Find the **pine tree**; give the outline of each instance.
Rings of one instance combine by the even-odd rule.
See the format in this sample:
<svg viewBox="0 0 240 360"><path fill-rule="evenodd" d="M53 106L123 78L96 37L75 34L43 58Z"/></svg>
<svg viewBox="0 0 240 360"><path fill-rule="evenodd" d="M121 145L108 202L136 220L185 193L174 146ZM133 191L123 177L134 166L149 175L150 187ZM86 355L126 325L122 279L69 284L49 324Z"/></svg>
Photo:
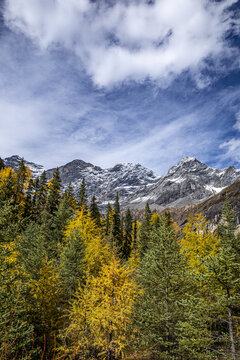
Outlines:
<svg viewBox="0 0 240 360"><path fill-rule="evenodd" d="M87 200L86 193L85 178L83 178L79 192L77 196L77 209L80 210L84 209L84 211L87 211Z"/></svg>
<svg viewBox="0 0 240 360"><path fill-rule="evenodd" d="M220 304L223 311L224 321L228 322L229 339L232 359L237 359L237 333L234 319L240 319L240 248L240 237L236 233L236 215L234 210L228 200L224 207L222 223L219 226L218 233L220 237L220 245L216 254L210 254L205 260L206 274L204 278L206 284L207 284L213 295L217 300L218 304Z"/></svg>
<svg viewBox="0 0 240 360"><path fill-rule="evenodd" d="M101 217L100 212L98 206L96 202L96 198L97 197L93 196L91 201L90 208L90 213L91 217L96 223L96 225L100 227L101 225Z"/></svg>
<svg viewBox="0 0 240 360"><path fill-rule="evenodd" d="M49 192L47 202L47 207L50 214L54 214L55 211L57 211L60 201L60 200L61 180L58 168L57 168L49 184Z"/></svg>
<svg viewBox="0 0 240 360"><path fill-rule="evenodd" d="M24 207L23 217L25 218L29 218L33 213L33 206L32 202L33 190L34 184L32 178L30 181L27 189L25 202Z"/></svg>
<svg viewBox="0 0 240 360"><path fill-rule="evenodd" d="M81 237L79 231L75 230L71 234L63 248L60 259L60 272L66 295L68 300L74 294L78 287L84 287L86 278L86 269L85 250L85 246L84 241Z"/></svg>
<svg viewBox="0 0 240 360"><path fill-rule="evenodd" d="M0 169L1 171L4 167L5 169L5 165L3 160L0 156Z"/></svg>
<svg viewBox="0 0 240 360"><path fill-rule="evenodd" d="M137 301L135 322L137 330L135 344L139 350L150 352L153 359L164 359L205 360L209 358L208 347L211 343L211 338L206 330L208 325L207 320L202 321L205 308L199 305L196 311L197 297L192 297L190 291L192 286L189 280L188 270L184 263L184 259L180 252L179 241L178 236L168 218L164 215L161 219L160 223L158 227L154 227L149 236L148 247L141 260L139 268L137 271L139 284L142 290L142 293Z"/></svg>
<svg viewBox="0 0 240 360"><path fill-rule="evenodd" d="M172 359L176 355L177 337L177 333L176 329L178 322L181 318L181 313L179 303L183 296L184 292L184 268L182 258L180 254L176 235L172 227L169 226L166 220L149 234L148 241L148 247L141 261L138 273L139 284L143 290L143 294L140 298L136 306L137 316L136 320L138 328L138 335L137 339L141 350L142 345L158 357L156 358Z"/></svg>
<svg viewBox="0 0 240 360"><path fill-rule="evenodd" d="M47 182L46 171L42 171L44 172L42 173L39 180L35 183L37 194L37 198L35 199L37 211L36 211L38 216L39 216L45 207L47 202L48 193ZM58 173L56 181L60 182L58 178ZM56 183L55 186L57 185Z"/></svg>
<svg viewBox="0 0 240 360"><path fill-rule="evenodd" d="M116 248L119 253L120 255L121 253L123 242L123 237L121 223L121 216L120 212L119 197L117 192L116 195L114 206L113 224L112 229L112 239L113 247Z"/></svg>
<svg viewBox="0 0 240 360"><path fill-rule="evenodd" d="M135 249L136 251L137 244L138 228L137 224L137 220L135 219L133 226L133 249Z"/></svg>
<svg viewBox="0 0 240 360"><path fill-rule="evenodd" d="M104 223L105 235L109 236L111 234L111 230L113 225L113 211L112 207L109 202L106 209L105 219L104 217Z"/></svg>
<svg viewBox="0 0 240 360"><path fill-rule="evenodd" d="M126 214L124 223L125 223L124 235L122 251L121 251L123 260L124 259L127 260L130 256L132 245L132 229L133 231L132 224L132 217L130 209L128 207Z"/></svg>
<svg viewBox="0 0 240 360"><path fill-rule="evenodd" d="M151 212L148 202L145 207L144 216L141 228L140 229L139 239L140 245L140 254L142 257L148 247L149 237L151 230Z"/></svg>
<svg viewBox="0 0 240 360"><path fill-rule="evenodd" d="M63 197L67 199L68 206L71 207L72 211L74 212L76 209L76 200L74 196L74 193L73 188L71 182L68 185L68 186L63 195Z"/></svg>

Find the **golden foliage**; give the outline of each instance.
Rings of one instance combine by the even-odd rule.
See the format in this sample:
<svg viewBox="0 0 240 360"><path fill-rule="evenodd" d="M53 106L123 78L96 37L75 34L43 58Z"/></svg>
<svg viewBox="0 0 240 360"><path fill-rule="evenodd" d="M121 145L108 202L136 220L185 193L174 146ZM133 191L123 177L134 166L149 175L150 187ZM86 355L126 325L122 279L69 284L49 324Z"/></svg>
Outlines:
<svg viewBox="0 0 240 360"><path fill-rule="evenodd" d="M94 347L100 351L102 358L106 360L110 352L113 356L124 358L124 352L129 334L129 329L134 302L137 292L137 287L132 278L132 270L125 266L121 266L119 260L113 258L112 262L108 265L103 265L102 270L98 277L91 276L84 290L79 292L75 301L74 301L71 313L71 323L69 330L69 334L78 334L77 343L78 352L81 353L84 349Z"/></svg>
<svg viewBox="0 0 240 360"><path fill-rule="evenodd" d="M202 264L205 257L209 255L214 256L218 250L220 241L215 234L208 230L208 223L205 218L202 214L196 214L189 217L188 221L186 225L183 230L184 237L180 241L181 247L181 251L185 256L187 260L189 266L198 272L203 269Z"/></svg>
<svg viewBox="0 0 240 360"><path fill-rule="evenodd" d="M46 332L48 332L52 329L56 329L58 325L61 320L60 316L59 305L61 298L61 281L59 275L55 269L52 261L44 260L39 272L39 279L31 279L29 283L31 299L30 310L35 312L40 315L42 324L45 324Z"/></svg>
<svg viewBox="0 0 240 360"><path fill-rule="evenodd" d="M103 263L108 263L110 259L110 255L109 246L105 244L100 229L96 226L95 222L83 208L82 210L76 212L76 217L70 221L66 229L65 235L67 240L69 238L72 232L79 231L80 236L84 240L85 248L85 258L87 266L87 272L91 274L97 274L101 267Z"/></svg>
<svg viewBox="0 0 240 360"><path fill-rule="evenodd" d="M9 168L6 167L6 168L1 169L0 172L0 186L2 186L6 180L8 178L11 173L13 177L14 176L15 179L16 175L13 169Z"/></svg>

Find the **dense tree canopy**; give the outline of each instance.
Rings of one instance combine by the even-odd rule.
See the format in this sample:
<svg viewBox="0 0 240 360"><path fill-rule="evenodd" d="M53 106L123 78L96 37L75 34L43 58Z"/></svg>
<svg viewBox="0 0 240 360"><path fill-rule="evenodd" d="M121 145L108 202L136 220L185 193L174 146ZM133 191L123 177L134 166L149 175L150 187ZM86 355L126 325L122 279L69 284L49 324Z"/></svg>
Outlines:
<svg viewBox="0 0 240 360"><path fill-rule="evenodd" d="M106 210L101 214L94 195L88 208L87 190L84 179L75 199L72 185L62 189L58 168L51 179L47 179L45 172L37 179L31 177L31 170L21 160L18 171L6 168L0 159L0 358L5 360L20 359L75 359L106 359L110 360L131 359L181 360L234 359L239 357L240 310L240 240L237 231L234 211L227 201L222 220L217 231L212 231L202 214L191 216L182 231L174 222L169 213L159 214L146 205L142 222L131 211L120 208L119 197L116 193L114 205L108 204Z"/></svg>

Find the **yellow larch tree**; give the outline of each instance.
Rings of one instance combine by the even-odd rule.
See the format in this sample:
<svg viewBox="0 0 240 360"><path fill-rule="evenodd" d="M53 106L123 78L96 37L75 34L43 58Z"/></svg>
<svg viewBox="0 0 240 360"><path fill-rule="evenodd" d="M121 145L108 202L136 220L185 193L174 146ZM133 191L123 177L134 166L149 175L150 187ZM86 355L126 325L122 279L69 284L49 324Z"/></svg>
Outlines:
<svg viewBox="0 0 240 360"><path fill-rule="evenodd" d="M121 266L119 260L114 257L109 265L104 265L98 277L91 276L84 290L80 290L73 304L71 312L71 324L68 330L70 335L75 338L75 353L81 355L83 359L92 349L101 359L121 359L125 358L125 351L130 333L130 326L134 303L137 293L137 287L132 278L132 271L126 266Z"/></svg>
<svg viewBox="0 0 240 360"><path fill-rule="evenodd" d="M205 218L202 214L196 214L189 217L188 221L183 230L184 237L180 241L181 248L181 252L185 255L189 266L198 272L204 268L202 264L204 259L208 256L213 256L217 253L219 246L220 241L216 235L208 229L208 223Z"/></svg>
<svg viewBox="0 0 240 360"><path fill-rule="evenodd" d="M34 321L40 325L41 329L41 333L45 335L49 339L50 343L54 341L54 337L61 326L63 321L63 318L61 312L62 288L61 280L57 271L52 261L44 260L40 269L38 279L30 279L29 282L30 296L27 300L28 305L30 313L33 313Z"/></svg>
<svg viewBox="0 0 240 360"><path fill-rule="evenodd" d="M72 233L78 231L80 236L84 240L85 248L85 258L87 269L87 273L92 274L97 274L101 268L102 264L108 263L110 259L110 255L109 246L105 243L100 229L96 226L95 222L86 211L82 209L83 210L77 211L75 218L71 220L67 227L65 234L67 242Z"/></svg>

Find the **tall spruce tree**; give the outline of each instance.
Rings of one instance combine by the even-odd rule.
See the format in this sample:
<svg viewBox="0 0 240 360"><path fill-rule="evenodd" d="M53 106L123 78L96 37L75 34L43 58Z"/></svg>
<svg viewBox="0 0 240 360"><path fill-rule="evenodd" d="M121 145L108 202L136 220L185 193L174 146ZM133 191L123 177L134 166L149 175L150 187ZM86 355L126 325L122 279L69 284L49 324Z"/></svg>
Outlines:
<svg viewBox="0 0 240 360"><path fill-rule="evenodd" d="M98 206L96 202L96 198L95 195L94 195L91 200L90 209L90 214L91 218L95 221L96 225L100 227L101 225L101 217L100 212Z"/></svg>
<svg viewBox="0 0 240 360"><path fill-rule="evenodd" d="M122 250L122 258L126 260L130 257L132 244L132 217L130 209L128 207L124 221L124 234Z"/></svg>
<svg viewBox="0 0 240 360"><path fill-rule="evenodd" d="M104 219L104 223L105 235L107 235L107 236L111 234L112 223L113 217L113 211L112 207L110 203L109 202L106 209L106 213Z"/></svg>
<svg viewBox="0 0 240 360"><path fill-rule="evenodd" d="M83 178L81 185L81 186L77 195L77 208L78 210L82 210L82 208L85 212L87 209L87 202L86 191L85 178Z"/></svg>
<svg viewBox="0 0 240 360"><path fill-rule="evenodd" d="M37 215L41 214L41 213L45 207L47 202L48 191L47 186L47 180L46 173L44 170L43 173L41 175L39 180L36 185L37 197L36 202L37 200L36 207L37 212L36 210ZM59 181L59 179L56 180Z"/></svg>
<svg viewBox="0 0 240 360"><path fill-rule="evenodd" d="M137 222L136 218L133 225L133 247L136 251L137 243L137 237L138 231Z"/></svg>
<svg viewBox="0 0 240 360"><path fill-rule="evenodd" d="M112 231L112 236L113 246L116 247L117 250L120 255L121 255L122 248L123 242L123 236L121 224L121 218L119 200L119 196L117 192L116 194L114 206L113 224Z"/></svg>
<svg viewBox="0 0 240 360"><path fill-rule="evenodd" d="M218 304L221 304L223 320L227 322L228 326L229 341L232 359L236 360L238 357L238 347L236 322L234 319L240 319L240 236L236 232L236 214L231 204L227 201L224 208L222 221L219 226L218 231L220 239L220 246L215 256L209 256L206 260L204 264L206 266L207 272L204 277L207 284L213 295L216 299Z"/></svg>
<svg viewBox="0 0 240 360"><path fill-rule="evenodd" d="M6 167L5 166L5 165L3 160L0 156L0 170Z"/></svg>
<svg viewBox="0 0 240 360"><path fill-rule="evenodd" d="M65 295L68 302L70 296L71 297L74 294L78 287L83 288L85 283L86 277L86 272L85 249L84 241L82 238L78 230L72 232L66 243L63 248L60 259L60 273L61 277L64 287Z"/></svg>
<svg viewBox="0 0 240 360"><path fill-rule="evenodd" d="M141 260L139 268L137 272L139 284L143 292L136 304L136 342L135 346L140 350L150 352L152 359L178 359L191 360L208 359L208 353L204 349L208 347L210 339L205 334L205 327L199 324L201 319L199 312L195 315L193 310L196 303L190 302L186 292L189 287L188 280L187 269L184 263L184 258L180 252L178 237L166 216L163 216L158 227L154 227L148 238L149 239L148 246ZM201 329L200 333L196 332L196 325ZM190 303L193 307L189 313Z"/></svg>
<svg viewBox="0 0 240 360"><path fill-rule="evenodd" d="M59 171L58 167L53 175L53 178L51 179L50 184L49 192L47 202L47 207L50 214L54 214L55 211L57 211L60 201L60 200L61 180L59 172Z"/></svg>
<svg viewBox="0 0 240 360"><path fill-rule="evenodd" d="M27 189L25 202L24 207L23 217L25 218L29 218L32 215L33 211L33 206L32 202L33 190L34 184L32 179L31 178Z"/></svg>
<svg viewBox="0 0 240 360"><path fill-rule="evenodd" d="M140 230L139 238L140 246L140 254L142 257L148 247L149 237L151 230L151 212L148 202L145 207L144 216L142 224Z"/></svg>

